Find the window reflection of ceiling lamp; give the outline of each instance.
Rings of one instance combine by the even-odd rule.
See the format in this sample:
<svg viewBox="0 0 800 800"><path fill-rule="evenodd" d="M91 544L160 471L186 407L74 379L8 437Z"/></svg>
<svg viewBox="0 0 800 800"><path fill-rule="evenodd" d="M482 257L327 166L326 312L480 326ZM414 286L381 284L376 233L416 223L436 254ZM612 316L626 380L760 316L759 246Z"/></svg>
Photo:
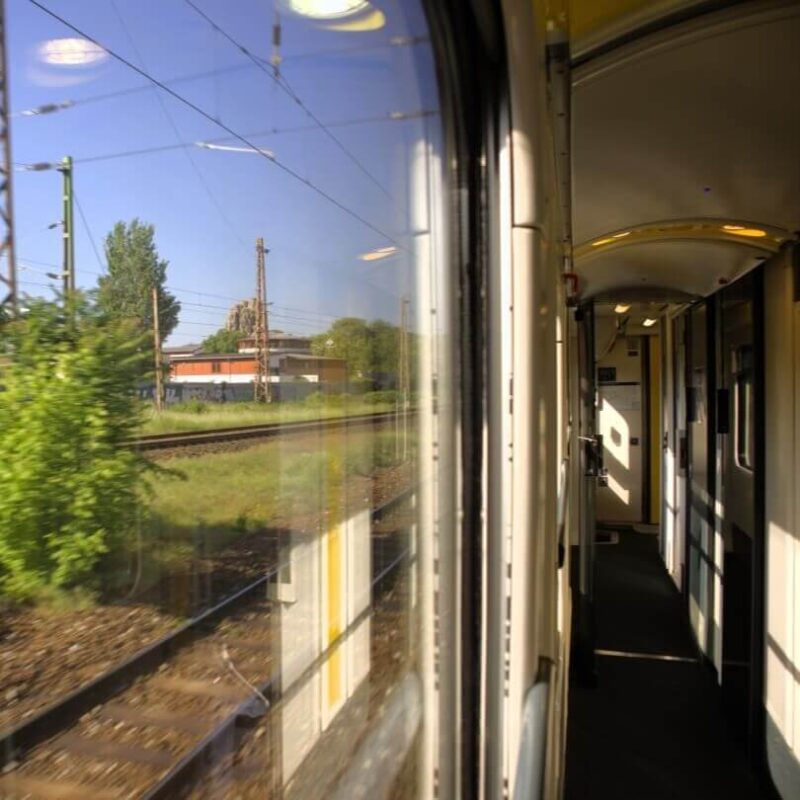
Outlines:
<svg viewBox="0 0 800 800"><path fill-rule="evenodd" d="M367 0L283 0L284 6L296 14L316 21L323 24L329 30L344 32L360 32L378 30L384 27L386 23L386 18L383 12L376 8Z"/></svg>
<svg viewBox="0 0 800 800"><path fill-rule="evenodd" d="M299 15L309 17L313 19L327 20L355 15L363 12L371 7L368 0L284 0L284 4L292 11Z"/></svg>
<svg viewBox="0 0 800 800"><path fill-rule="evenodd" d="M105 60L107 56L106 50L93 42L80 38L60 38L45 41L38 47L38 54L41 60L48 65L72 67L86 66Z"/></svg>
<svg viewBox="0 0 800 800"><path fill-rule="evenodd" d="M387 258L395 254L398 248L394 246L386 246L388 247L377 248L366 253L360 255L358 259L365 261L374 261Z"/></svg>

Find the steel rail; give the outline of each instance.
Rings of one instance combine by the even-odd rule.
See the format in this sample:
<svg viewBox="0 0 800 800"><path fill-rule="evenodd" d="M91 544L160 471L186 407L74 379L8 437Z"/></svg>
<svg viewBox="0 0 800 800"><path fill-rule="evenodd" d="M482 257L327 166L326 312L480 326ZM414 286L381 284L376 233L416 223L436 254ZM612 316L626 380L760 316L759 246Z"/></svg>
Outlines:
<svg viewBox="0 0 800 800"><path fill-rule="evenodd" d="M377 605L373 601L360 612L352 621L303 671L287 688L281 690L281 674L274 675L257 687L260 694L268 699L270 704L268 710L263 708L263 704L255 693L241 702L235 710L218 723L216 727L194 747L147 792L142 796L142 800L167 800L182 796L182 792L196 784L204 772L215 765L215 754L223 751L222 742L234 742L236 747L240 744L238 736L257 719L269 713L292 699L345 641L352 630L374 614ZM411 555L411 548L407 548L373 579L371 586L373 590L391 573ZM259 706L263 709L260 714L256 710Z"/></svg>
<svg viewBox="0 0 800 800"><path fill-rule="evenodd" d="M128 444L141 450L154 450L250 439L251 438L270 438L281 435L316 431L322 429L334 429L346 427L354 427L373 423L390 421L396 418L395 412L379 412L370 414L356 415L286 423L271 423L260 425L231 427L205 430L146 435L131 439Z"/></svg>
<svg viewBox="0 0 800 800"><path fill-rule="evenodd" d="M0 732L0 770L23 757L30 750L67 729L95 707L108 701L132 685L137 678L152 673L162 664L184 647L196 641L195 633L204 626L223 619L244 604L264 597L263 592L270 580L276 576L284 565L279 564L264 575L188 621L173 631L142 649L118 665L16 726ZM371 511L371 520L375 522L414 493L412 486ZM377 580L384 578L383 572Z"/></svg>

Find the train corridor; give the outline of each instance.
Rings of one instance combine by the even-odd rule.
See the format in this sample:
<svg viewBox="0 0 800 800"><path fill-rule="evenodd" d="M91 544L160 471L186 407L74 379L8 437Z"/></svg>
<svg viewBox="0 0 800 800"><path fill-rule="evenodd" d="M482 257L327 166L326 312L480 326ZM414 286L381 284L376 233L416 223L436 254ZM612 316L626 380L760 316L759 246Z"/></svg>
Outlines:
<svg viewBox="0 0 800 800"><path fill-rule="evenodd" d="M596 551L595 594L596 626L596 686L587 686L574 678L570 689L565 797L569 800L594 800L598 798L701 799L716 797L749 799L766 797L748 763L744 748L735 742L726 723L720 691L709 668L701 664L691 633L683 600L658 554L658 536L629 529L609 533L599 530Z"/></svg>

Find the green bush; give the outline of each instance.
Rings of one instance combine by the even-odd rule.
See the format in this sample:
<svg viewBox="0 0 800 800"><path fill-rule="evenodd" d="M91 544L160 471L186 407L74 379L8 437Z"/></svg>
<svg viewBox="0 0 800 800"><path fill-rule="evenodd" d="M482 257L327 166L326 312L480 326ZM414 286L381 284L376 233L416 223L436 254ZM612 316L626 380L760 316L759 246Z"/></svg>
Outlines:
<svg viewBox="0 0 800 800"><path fill-rule="evenodd" d="M117 554L134 528L147 461L126 444L140 425L141 404L136 397L137 382L145 375L148 351L128 323L110 321L83 300L77 298L66 313L53 303L34 301L21 318L9 322L0 329L0 520L0 594L7 599L27 599L54 589L93 588L98 584L97 566L103 554Z"/></svg>
<svg viewBox="0 0 800 800"><path fill-rule="evenodd" d="M184 402L175 404L170 406L170 410L182 413L193 414L201 414L206 413L209 409L208 403L197 398L193 398Z"/></svg>
<svg viewBox="0 0 800 800"><path fill-rule="evenodd" d="M393 405L399 401L400 397L400 393L395 390L380 390L366 393L363 397L364 402L370 405L375 405L388 404Z"/></svg>

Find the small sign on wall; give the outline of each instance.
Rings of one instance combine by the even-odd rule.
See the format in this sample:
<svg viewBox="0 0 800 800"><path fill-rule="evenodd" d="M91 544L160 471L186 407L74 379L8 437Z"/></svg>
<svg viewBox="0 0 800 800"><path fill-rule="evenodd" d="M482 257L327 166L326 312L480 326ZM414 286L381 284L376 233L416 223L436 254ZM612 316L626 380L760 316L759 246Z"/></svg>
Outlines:
<svg viewBox="0 0 800 800"><path fill-rule="evenodd" d="M598 381L601 383L612 383L616 382L616 378L617 372L615 367L598 367Z"/></svg>

